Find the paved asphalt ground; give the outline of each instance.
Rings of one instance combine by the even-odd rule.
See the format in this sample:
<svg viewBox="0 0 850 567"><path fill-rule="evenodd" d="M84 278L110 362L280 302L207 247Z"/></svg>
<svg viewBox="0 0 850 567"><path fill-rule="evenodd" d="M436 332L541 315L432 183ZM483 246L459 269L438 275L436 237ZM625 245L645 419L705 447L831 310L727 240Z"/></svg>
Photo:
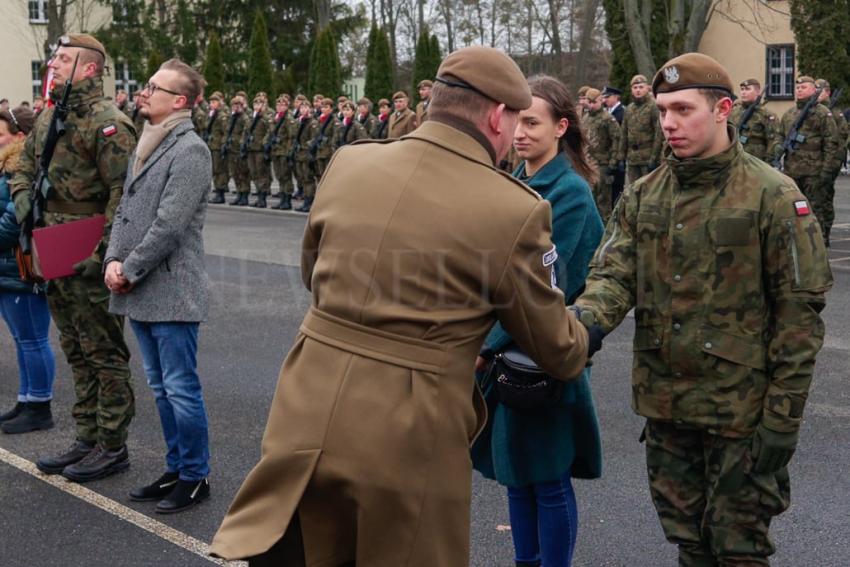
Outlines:
<svg viewBox="0 0 850 567"><path fill-rule="evenodd" d="M131 488L155 479L163 470L163 444L153 400L145 383L135 339L128 330L138 411L130 432L131 468L125 473L85 486L95 493L134 509L136 523L144 524L146 515L163 523L147 531L126 520L134 513L110 512L44 481L38 473L30 474L10 465L16 455L33 462L38 456L63 450L73 440L72 383L54 331L51 336L57 359L54 412L58 426L50 431L16 436L0 435L0 567L85 566L206 566L210 561L162 538L172 528L203 542L209 542L243 478L259 457L260 441L279 368L310 300L302 286L297 262L304 215L211 206L205 230L213 299L210 321L201 329L199 363L211 426L213 497L188 513L162 517L153 513L154 503L130 503L125 496ZM850 179L842 178L837 195L837 221L830 256L836 281L825 314L828 332L806 413L799 449L791 466L793 492L791 509L774 522L773 534L778 547L773 565L787 567L842 567L850 565L850 391L847 387L850 339ZM601 480L576 482L581 517L575 566L657 567L675 565L675 548L665 542L649 498L642 446L637 441L643 423L629 408L632 322L629 318L607 341L594 366L593 381L604 441L604 476ZM505 489L476 475L473 480L472 562L475 567L513 566ZM13 345L6 331L0 334L0 408L13 404L18 383Z"/></svg>

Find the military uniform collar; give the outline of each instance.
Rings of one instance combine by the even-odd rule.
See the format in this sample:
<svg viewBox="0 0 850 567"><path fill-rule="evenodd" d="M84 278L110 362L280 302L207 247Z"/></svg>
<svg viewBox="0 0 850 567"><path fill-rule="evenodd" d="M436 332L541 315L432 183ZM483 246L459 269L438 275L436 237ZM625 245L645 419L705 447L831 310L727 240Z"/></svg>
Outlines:
<svg viewBox="0 0 850 567"><path fill-rule="evenodd" d="M472 123L444 113L429 115L429 120L425 122L413 132L401 139L415 138L427 141L473 160L493 167L496 162L496 152L489 140Z"/></svg>
<svg viewBox="0 0 850 567"><path fill-rule="evenodd" d="M68 103L72 108L89 102L95 99L104 98L103 81L102 77L91 77L73 84ZM51 99L58 101L64 88L64 83L54 87L54 89L51 94Z"/></svg>
<svg viewBox="0 0 850 567"><path fill-rule="evenodd" d="M672 149L668 147L665 152L665 161L676 178L681 189L706 189L723 187L729 174L730 167L744 151L738 139L734 127L727 125L727 130L731 143L727 149L709 158L695 158L679 159L673 154Z"/></svg>

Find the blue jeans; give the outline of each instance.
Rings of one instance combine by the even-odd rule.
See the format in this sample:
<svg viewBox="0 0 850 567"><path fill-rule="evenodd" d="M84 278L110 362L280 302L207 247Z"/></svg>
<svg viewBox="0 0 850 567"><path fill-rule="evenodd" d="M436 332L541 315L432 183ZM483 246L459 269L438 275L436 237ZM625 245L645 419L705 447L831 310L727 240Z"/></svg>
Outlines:
<svg viewBox="0 0 850 567"><path fill-rule="evenodd" d="M509 507L510 520L517 562L538 563L545 567L570 567L577 535L577 506L569 471L558 480L519 488L508 487Z"/></svg>
<svg viewBox="0 0 850 567"><path fill-rule="evenodd" d="M207 416L196 366L197 342L199 324L179 322L148 323L131 320L131 325L140 347L148 383L154 395L167 448L166 461L167 472L178 472L181 480L196 481L206 478L209 473L209 449Z"/></svg>
<svg viewBox="0 0 850 567"><path fill-rule="evenodd" d="M44 296L27 293L0 292L0 312L10 330L16 346L19 374L19 385L18 402L43 402L51 400L53 396L53 385L55 374L55 361L48 334L51 319L47 301Z"/></svg>

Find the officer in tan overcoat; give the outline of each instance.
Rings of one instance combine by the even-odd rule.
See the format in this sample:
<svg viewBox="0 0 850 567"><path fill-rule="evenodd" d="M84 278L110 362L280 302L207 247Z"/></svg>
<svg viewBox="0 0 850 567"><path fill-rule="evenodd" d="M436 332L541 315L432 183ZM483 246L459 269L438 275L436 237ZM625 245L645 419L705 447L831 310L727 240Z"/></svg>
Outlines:
<svg viewBox="0 0 850 567"><path fill-rule="evenodd" d="M409 97L404 91L398 91L393 96L393 105L395 110L390 116L388 130L388 138L399 138L415 130L419 125L416 117L416 113L409 108Z"/></svg>
<svg viewBox="0 0 850 567"><path fill-rule="evenodd" d="M551 375L564 381L576 377L585 366L589 348L587 330L565 309L563 296L552 283L551 206L529 188L494 167L511 145L519 111L531 105L531 92L519 67L501 51L476 45L451 53L439 67L427 123L401 140L363 141L339 149L327 170L304 232L301 276L312 293L312 305L282 369L263 440L262 457L243 484L212 543L211 553L227 559L248 558L251 565L334 567L353 563L361 567L468 567L471 482L470 444L486 421L486 409L472 377L475 358L487 332L498 318L520 346ZM469 212L487 202L487 223L469 223Z"/></svg>

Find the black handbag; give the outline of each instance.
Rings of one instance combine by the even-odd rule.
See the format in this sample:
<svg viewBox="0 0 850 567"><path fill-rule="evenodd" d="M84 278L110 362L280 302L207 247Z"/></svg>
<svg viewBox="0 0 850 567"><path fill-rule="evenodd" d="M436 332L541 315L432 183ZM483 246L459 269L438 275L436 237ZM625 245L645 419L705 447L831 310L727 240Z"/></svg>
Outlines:
<svg viewBox="0 0 850 567"><path fill-rule="evenodd" d="M495 385L500 403L514 410L527 412L559 405L564 391L564 382L550 377L530 358L520 349L514 346L496 355L493 360L493 375L495 379Z"/></svg>

